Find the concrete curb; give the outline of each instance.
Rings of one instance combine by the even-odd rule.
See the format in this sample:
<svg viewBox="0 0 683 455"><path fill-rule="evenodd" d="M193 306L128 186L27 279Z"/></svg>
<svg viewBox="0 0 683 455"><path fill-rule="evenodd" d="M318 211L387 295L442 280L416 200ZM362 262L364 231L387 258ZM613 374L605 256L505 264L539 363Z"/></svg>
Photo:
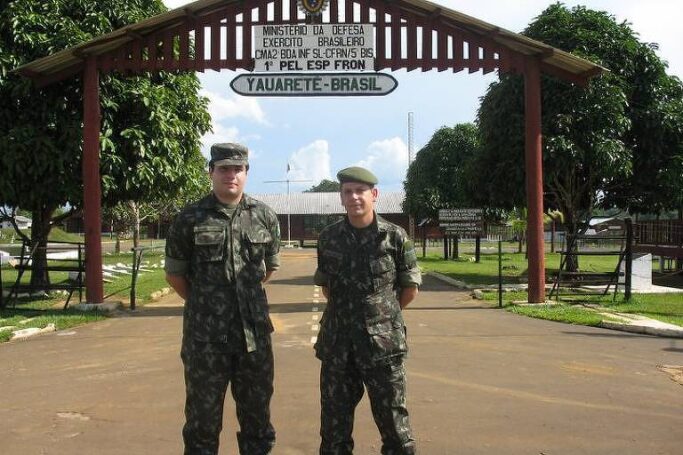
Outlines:
<svg viewBox="0 0 683 455"><path fill-rule="evenodd" d="M471 290L475 288L471 286L462 281L456 280L445 275L441 274L437 272L430 271L424 273L446 283L461 289Z"/></svg>
<svg viewBox="0 0 683 455"><path fill-rule="evenodd" d="M602 328L627 332L641 334L673 338L679 338L683 339L683 327L679 329L662 328L652 327L644 325L627 324L607 321L602 321L598 326Z"/></svg>
<svg viewBox="0 0 683 455"><path fill-rule="evenodd" d="M636 317L629 315L618 313L602 313L593 308L587 307L587 309L595 311L602 315L620 319L625 322L603 321L597 326L602 328L640 334L663 337L674 338L683 338L683 327L678 326L647 318L640 316ZM461 289L473 290L472 294L475 299L483 300L483 290L478 286L472 286L439 273L429 271L427 274L443 282L454 286ZM552 302L548 302L545 304L532 304L535 305L544 305L551 306ZM526 305L521 302L512 302L516 305ZM518 290L511 287L506 290Z"/></svg>

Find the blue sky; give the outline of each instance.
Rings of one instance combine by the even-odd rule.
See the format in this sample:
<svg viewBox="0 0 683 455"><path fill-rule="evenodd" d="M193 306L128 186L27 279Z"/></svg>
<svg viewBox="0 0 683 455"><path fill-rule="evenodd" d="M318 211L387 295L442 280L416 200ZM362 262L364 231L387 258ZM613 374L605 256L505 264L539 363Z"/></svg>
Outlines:
<svg viewBox="0 0 683 455"><path fill-rule="evenodd" d="M491 74L406 71L391 72L400 84L392 94L380 97L316 98L256 98L237 95L230 89L230 82L238 73L225 70L219 73L210 70L199 76L205 94L211 101L213 132L203 138L203 154L207 154L211 143L233 141L245 143L250 149L250 169L247 187L249 193L286 193L286 183L264 183L275 180L311 180L305 183L290 183L291 192L303 191L324 178L333 179L337 171L345 166L358 165L367 167L377 174L382 192L401 190L408 163L408 113L413 112L414 126L413 143L414 154L427 142L437 128L474 120L480 97L484 95L488 85L497 79L496 72ZM683 30L679 24L683 7L679 0L589 0L563 2L569 6L580 4L593 9L607 11L620 20L627 20L644 41L659 43L659 56L669 62L669 73L683 78ZM433 2L518 33L552 2L537 0L512 1L508 0L440 0ZM176 8L192 2L185 0L163 0L169 8Z"/></svg>

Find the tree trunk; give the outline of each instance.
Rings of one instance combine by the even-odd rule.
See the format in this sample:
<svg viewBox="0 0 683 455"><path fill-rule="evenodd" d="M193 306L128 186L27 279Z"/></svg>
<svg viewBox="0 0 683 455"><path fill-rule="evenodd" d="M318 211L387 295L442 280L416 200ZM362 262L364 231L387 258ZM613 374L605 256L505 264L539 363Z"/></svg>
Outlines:
<svg viewBox="0 0 683 455"><path fill-rule="evenodd" d="M50 282L49 275L47 269L47 261L46 250L48 237L51 229L51 217L56 207L43 207L42 210L36 210L32 211L31 241L31 249L38 244L32 259L32 267L30 284L36 290L48 290Z"/></svg>
<svg viewBox="0 0 683 455"><path fill-rule="evenodd" d="M129 201L129 206L131 210L133 217L133 245L135 248L139 247L140 235L140 214L139 207L135 201Z"/></svg>
<svg viewBox="0 0 683 455"><path fill-rule="evenodd" d="M576 254L578 251L577 237L579 233L578 230L578 226L573 215L568 215L566 219L565 230L565 235L567 239L565 246L566 258L564 270L568 272L575 272L579 270L579 259Z"/></svg>
<svg viewBox="0 0 683 455"><path fill-rule="evenodd" d="M116 232L115 251L116 254L119 254L121 251L120 237L120 233L118 232Z"/></svg>

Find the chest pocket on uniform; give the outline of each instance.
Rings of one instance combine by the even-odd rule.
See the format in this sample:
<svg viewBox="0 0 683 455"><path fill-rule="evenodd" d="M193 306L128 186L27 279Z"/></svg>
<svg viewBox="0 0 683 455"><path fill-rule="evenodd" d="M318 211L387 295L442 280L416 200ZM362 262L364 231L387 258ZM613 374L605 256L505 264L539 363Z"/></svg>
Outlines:
<svg viewBox="0 0 683 455"><path fill-rule="evenodd" d="M323 260L323 272L324 272L331 276L337 275L342 269L344 255L339 252L331 250L323 250L322 254Z"/></svg>
<svg viewBox="0 0 683 455"><path fill-rule="evenodd" d="M373 283L376 290L386 285L391 284L395 281L395 264L393 258L390 254L387 254L374 259L370 263L370 267L373 279Z"/></svg>
<svg viewBox="0 0 683 455"><path fill-rule="evenodd" d="M223 249L225 238L225 228L222 226L194 226L194 233L195 253L199 262L220 261L223 259Z"/></svg>
<svg viewBox="0 0 683 455"><path fill-rule="evenodd" d="M249 255L249 260L253 263L261 264L259 263L264 260L265 252L267 245L272 241L272 237L268 231L262 229L260 230L253 230L246 233Z"/></svg>

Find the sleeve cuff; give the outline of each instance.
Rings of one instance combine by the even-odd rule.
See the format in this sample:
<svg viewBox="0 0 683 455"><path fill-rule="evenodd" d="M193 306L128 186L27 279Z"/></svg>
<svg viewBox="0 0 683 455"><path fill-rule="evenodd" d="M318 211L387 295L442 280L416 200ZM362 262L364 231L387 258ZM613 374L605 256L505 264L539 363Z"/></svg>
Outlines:
<svg viewBox="0 0 683 455"><path fill-rule="evenodd" d="M421 273L419 269L412 269L405 272L400 272L398 278L400 288L413 287L417 287L422 284L422 280Z"/></svg>
<svg viewBox="0 0 683 455"><path fill-rule="evenodd" d="M279 269L281 263L279 254L274 254L276 255L270 256L265 258L265 262L266 270L270 271Z"/></svg>
<svg viewBox="0 0 683 455"><path fill-rule="evenodd" d="M323 272L322 272L318 269L317 269L314 275L314 283L319 286L328 286L328 275Z"/></svg>
<svg viewBox="0 0 683 455"><path fill-rule="evenodd" d="M177 259L170 257L166 256L164 265L164 269L166 273L173 275L186 275L189 269L189 261Z"/></svg>

